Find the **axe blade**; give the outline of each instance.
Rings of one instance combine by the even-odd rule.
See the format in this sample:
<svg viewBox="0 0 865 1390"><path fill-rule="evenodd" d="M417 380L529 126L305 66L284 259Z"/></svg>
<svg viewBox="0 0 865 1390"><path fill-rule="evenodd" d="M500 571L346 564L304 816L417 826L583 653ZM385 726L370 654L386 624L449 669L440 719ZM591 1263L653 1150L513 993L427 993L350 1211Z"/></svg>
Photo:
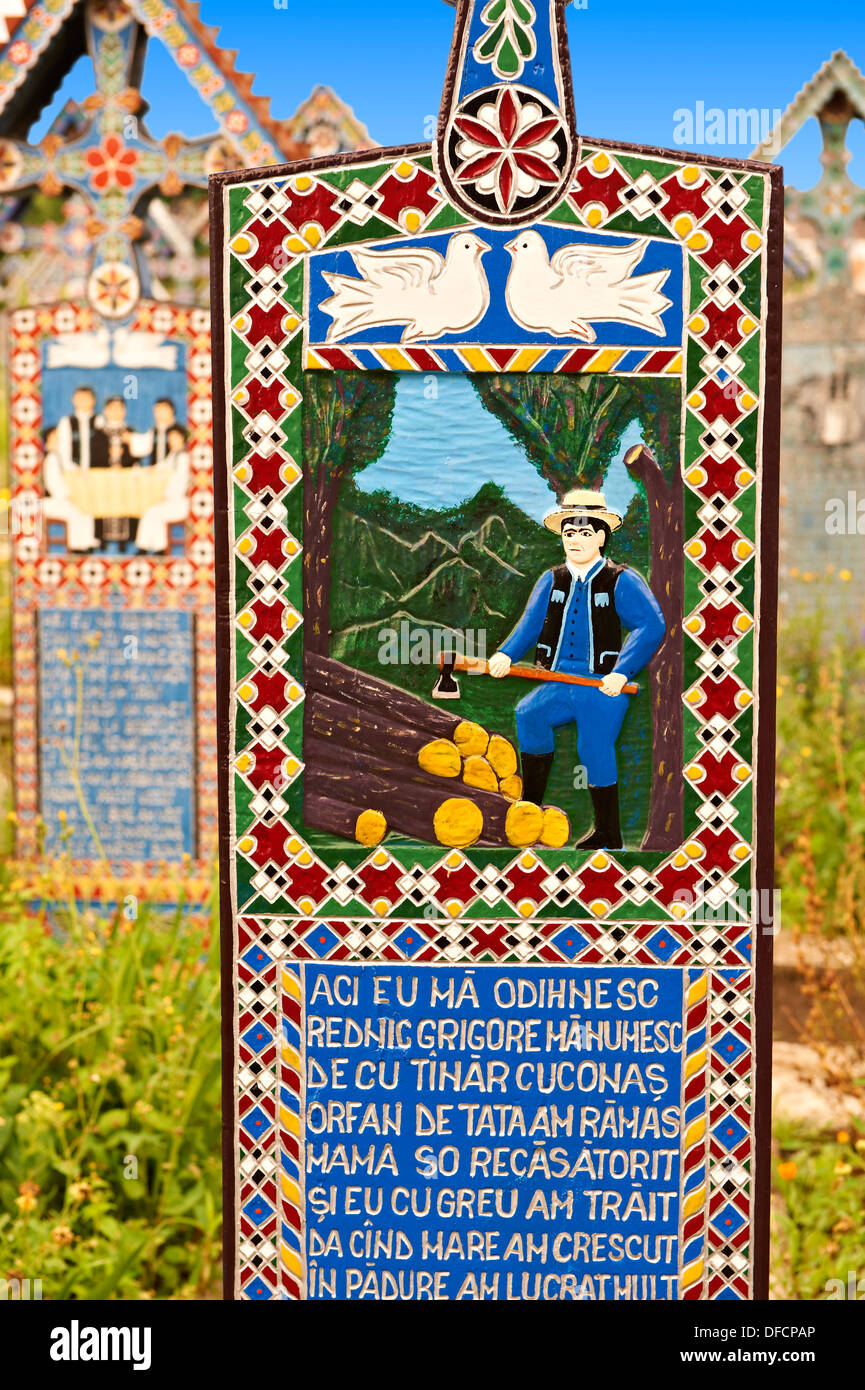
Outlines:
<svg viewBox="0 0 865 1390"><path fill-rule="evenodd" d="M432 698L439 701L460 699L461 694L459 684L454 675L455 658L443 658L439 675L432 692Z"/></svg>

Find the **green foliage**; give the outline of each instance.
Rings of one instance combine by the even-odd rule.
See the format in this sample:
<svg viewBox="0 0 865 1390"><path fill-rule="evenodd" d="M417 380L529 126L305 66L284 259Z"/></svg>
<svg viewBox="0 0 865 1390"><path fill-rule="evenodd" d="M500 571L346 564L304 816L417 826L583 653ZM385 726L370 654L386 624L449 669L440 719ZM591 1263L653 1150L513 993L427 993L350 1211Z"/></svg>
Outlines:
<svg viewBox="0 0 865 1390"><path fill-rule="evenodd" d="M678 465L679 383L655 378L635 381L593 374L528 374L481 374L469 378L485 406L500 420L538 469L560 500L566 491L578 487L599 489L628 426L639 421L645 441L669 481Z"/></svg>
<svg viewBox="0 0 865 1390"><path fill-rule="evenodd" d="M859 640L851 640L842 632L829 639L822 602L809 614L795 614L780 632L776 824L777 870L785 921L805 925L809 931L860 937L865 919L865 649Z"/></svg>
<svg viewBox="0 0 865 1390"><path fill-rule="evenodd" d="M865 1235L861 1217L865 1204L865 1140L849 1130L821 1138L783 1124L778 1126L776 1134L782 1155L773 1172L778 1218L773 1255L778 1287L776 1296L805 1300L824 1300L840 1291L828 1281L839 1280L843 1286L842 1298L848 1298L848 1273L854 1270L856 1280L865 1277Z"/></svg>
<svg viewBox="0 0 865 1390"><path fill-rule="evenodd" d="M575 487L598 488L626 427L635 416L636 395L627 382L600 375L527 374L473 375L471 381L485 407L500 420L534 463L560 501L565 492Z"/></svg>
<svg viewBox="0 0 865 1390"><path fill-rule="evenodd" d="M213 1295L219 1276L220 1169L220 1053L218 935L209 924L198 924L179 910L170 917L142 907L135 922L119 914L109 922L73 912L55 929L28 913L8 883L0 891L0 1277L41 1279L43 1299L199 1298Z"/></svg>
<svg viewBox="0 0 865 1390"><path fill-rule="evenodd" d="M346 373L318 371L305 373L303 416L305 466L315 479L319 495L339 486L346 477L374 462L384 452L391 429L396 396L397 377L389 373Z"/></svg>

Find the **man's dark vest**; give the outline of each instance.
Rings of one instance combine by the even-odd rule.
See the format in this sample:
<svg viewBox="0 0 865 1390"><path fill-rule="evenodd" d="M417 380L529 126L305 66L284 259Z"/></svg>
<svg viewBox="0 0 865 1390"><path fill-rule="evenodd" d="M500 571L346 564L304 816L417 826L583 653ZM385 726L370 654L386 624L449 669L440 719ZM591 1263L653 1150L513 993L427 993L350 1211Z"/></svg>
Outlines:
<svg viewBox="0 0 865 1390"><path fill-rule="evenodd" d="M108 466L108 442L104 432L94 426L91 418L89 434L90 442L90 458L89 462L91 468L102 468ZM82 453L82 439L79 418L74 414L70 417L72 450L72 461L80 466Z"/></svg>
<svg viewBox="0 0 865 1390"><path fill-rule="evenodd" d="M108 450L107 439L100 430L94 428L91 416L89 435L90 435L90 468L108 467ZM70 417L72 462L80 467L82 456L82 439L79 418L73 413Z"/></svg>
<svg viewBox="0 0 865 1390"><path fill-rule="evenodd" d="M608 561L591 579L590 619L592 636L592 655L591 670L598 675L606 675L612 671L622 647L622 627L614 604L614 591L617 580L626 567ZM564 564L553 569L553 583L547 613L536 651L536 665L550 670L561 639L563 623L574 580L568 565Z"/></svg>

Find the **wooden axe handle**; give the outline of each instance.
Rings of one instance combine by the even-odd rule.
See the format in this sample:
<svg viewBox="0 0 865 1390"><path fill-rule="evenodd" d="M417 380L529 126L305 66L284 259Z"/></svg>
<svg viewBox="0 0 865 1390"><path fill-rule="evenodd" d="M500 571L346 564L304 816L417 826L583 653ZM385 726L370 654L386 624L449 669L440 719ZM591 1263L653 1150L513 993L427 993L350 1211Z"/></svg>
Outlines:
<svg viewBox="0 0 865 1390"><path fill-rule="evenodd" d="M507 676L542 681L566 683L589 687L600 688L603 680L562 672L556 672L537 667L512 665ZM470 674L488 674L489 663L478 659L472 659L457 655L453 660L452 669ZM633 696L639 694L641 688L635 683L628 683L623 688L623 692ZM451 661L441 656L441 665L451 665Z"/></svg>

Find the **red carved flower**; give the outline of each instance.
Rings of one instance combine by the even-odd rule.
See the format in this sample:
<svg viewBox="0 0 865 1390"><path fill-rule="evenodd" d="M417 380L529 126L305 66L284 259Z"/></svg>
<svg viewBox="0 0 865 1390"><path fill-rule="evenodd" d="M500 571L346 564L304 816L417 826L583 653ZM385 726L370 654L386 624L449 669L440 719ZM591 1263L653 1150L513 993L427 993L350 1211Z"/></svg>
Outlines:
<svg viewBox="0 0 865 1390"><path fill-rule="evenodd" d="M89 181L96 191L103 192L112 185L127 190L132 188L136 182L135 167L137 160L137 152L125 146L123 142L118 136L111 134L106 137L101 145L88 150L85 157L90 170Z"/></svg>
<svg viewBox="0 0 865 1390"><path fill-rule="evenodd" d="M481 193L493 193L502 212L510 212L519 196L531 196L541 184L550 185L559 182L560 170L555 164L558 148L553 138L562 125L557 114L544 113L535 100L519 105L510 88L504 86L496 103L482 108L477 115L457 115L455 125L463 139L457 154L462 162L455 174L460 184L476 184Z"/></svg>

